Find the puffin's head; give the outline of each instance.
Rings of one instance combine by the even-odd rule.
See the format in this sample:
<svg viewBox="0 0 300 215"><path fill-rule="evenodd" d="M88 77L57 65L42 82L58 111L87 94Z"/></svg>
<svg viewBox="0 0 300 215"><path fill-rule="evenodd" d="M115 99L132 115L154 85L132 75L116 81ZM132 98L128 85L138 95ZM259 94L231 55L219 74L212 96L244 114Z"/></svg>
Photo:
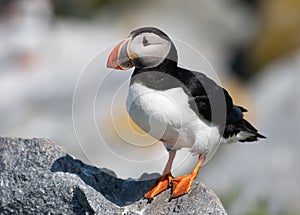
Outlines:
<svg viewBox="0 0 300 215"><path fill-rule="evenodd" d="M146 27L137 29L131 32L129 36L115 47L109 56L107 64L107 67L115 69L124 70L131 68L134 66L138 68L153 68L159 65L166 59L172 60L177 62L177 52L174 45L170 39L165 33L158 29L153 27Z"/></svg>

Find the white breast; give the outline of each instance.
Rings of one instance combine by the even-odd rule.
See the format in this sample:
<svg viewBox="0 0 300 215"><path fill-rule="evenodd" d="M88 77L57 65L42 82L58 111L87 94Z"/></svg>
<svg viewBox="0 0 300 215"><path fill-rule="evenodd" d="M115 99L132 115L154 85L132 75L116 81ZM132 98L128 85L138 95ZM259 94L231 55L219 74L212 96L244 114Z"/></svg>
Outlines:
<svg viewBox="0 0 300 215"><path fill-rule="evenodd" d="M208 153L218 144L221 137L217 128L209 126L205 120L199 118L190 107L188 101L188 97L182 88L174 88L163 91L159 91L151 89L139 83L134 83L129 87L129 91L126 103L127 109L129 114L135 123L145 131L155 138L177 149L185 147L190 148L192 152L200 154L201 153Z"/></svg>

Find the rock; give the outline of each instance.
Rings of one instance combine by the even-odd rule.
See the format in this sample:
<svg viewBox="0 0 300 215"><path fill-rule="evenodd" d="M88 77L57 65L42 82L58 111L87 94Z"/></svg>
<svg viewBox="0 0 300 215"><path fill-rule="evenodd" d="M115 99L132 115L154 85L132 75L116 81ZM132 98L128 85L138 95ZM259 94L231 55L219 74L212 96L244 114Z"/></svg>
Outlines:
<svg viewBox="0 0 300 215"><path fill-rule="evenodd" d="M122 214L126 215L133 214L226 214L224 208L216 195L202 184L194 182L190 193L168 202L170 190L164 192L157 197L149 204L143 197L144 193L152 186L155 181L154 175L144 174L139 180L128 179L126 180L118 178L112 171L91 166L73 158L49 140L45 139L32 139L0 138L0 214Z"/></svg>

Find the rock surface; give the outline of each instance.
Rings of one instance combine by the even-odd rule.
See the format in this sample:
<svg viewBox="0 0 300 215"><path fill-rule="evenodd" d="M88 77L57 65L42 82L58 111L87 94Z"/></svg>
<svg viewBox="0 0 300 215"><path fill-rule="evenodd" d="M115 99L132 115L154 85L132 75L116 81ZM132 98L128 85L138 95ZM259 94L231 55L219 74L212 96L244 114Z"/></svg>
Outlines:
<svg viewBox="0 0 300 215"><path fill-rule="evenodd" d="M75 159L68 155L59 147L52 142L46 139L32 139L0 138L0 214L122 214L126 215L133 214L226 214L224 208L216 195L210 190L200 183L194 183L190 193L168 202L170 191L165 191L149 204L143 198L144 193L150 188L155 181L154 175L144 174L137 180L128 179L126 180L117 178L113 172L106 169L102 169L87 165L80 161ZM144 180L151 177L153 179Z"/></svg>

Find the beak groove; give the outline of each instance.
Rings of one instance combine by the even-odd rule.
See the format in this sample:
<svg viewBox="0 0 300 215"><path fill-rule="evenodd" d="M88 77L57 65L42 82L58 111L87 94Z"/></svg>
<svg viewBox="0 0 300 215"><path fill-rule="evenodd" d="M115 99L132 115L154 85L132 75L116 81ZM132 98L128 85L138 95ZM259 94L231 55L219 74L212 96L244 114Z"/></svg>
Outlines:
<svg viewBox="0 0 300 215"><path fill-rule="evenodd" d="M120 70L125 70L130 68L133 67L130 56L129 57L127 51L127 47L129 40L129 38L127 38L119 43L113 50L108 57L107 66L109 68Z"/></svg>

